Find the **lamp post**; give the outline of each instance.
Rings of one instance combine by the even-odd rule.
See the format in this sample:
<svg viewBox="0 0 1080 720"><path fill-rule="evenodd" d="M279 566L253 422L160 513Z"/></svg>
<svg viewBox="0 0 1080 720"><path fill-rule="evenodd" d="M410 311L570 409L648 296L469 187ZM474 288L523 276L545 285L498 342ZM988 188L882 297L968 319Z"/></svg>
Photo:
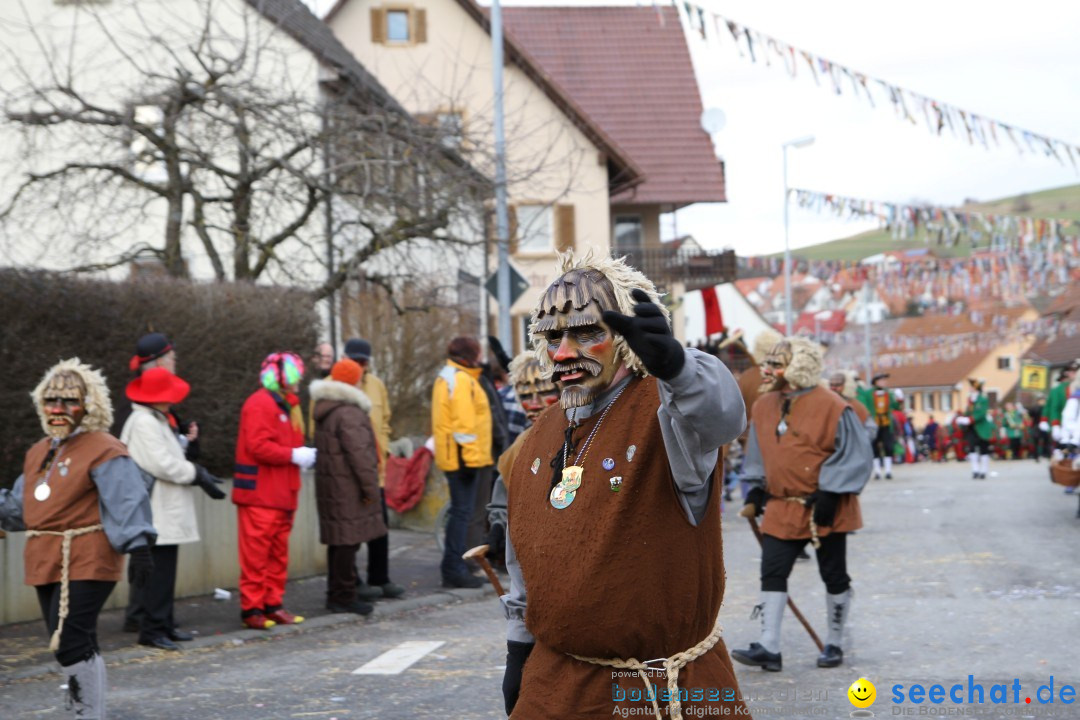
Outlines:
<svg viewBox="0 0 1080 720"><path fill-rule="evenodd" d="M791 287L791 259L789 237L789 225L787 167L787 152L789 147L800 148L806 147L812 144L815 139L812 135L797 139L782 144L783 154L784 211L784 238L785 242L784 263L785 293L785 321L786 335L791 336L793 326L791 300L792 296Z"/></svg>

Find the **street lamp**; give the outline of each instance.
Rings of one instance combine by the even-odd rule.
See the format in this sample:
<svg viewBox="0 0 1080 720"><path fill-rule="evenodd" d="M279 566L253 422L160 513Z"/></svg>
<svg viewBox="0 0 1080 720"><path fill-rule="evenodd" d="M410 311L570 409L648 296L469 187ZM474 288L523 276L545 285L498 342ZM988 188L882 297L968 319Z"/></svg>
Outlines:
<svg viewBox="0 0 1080 720"><path fill-rule="evenodd" d="M784 237L785 241L784 264L785 292L785 321L786 335L791 336L793 327L791 300L792 296L791 285L791 259L789 239L789 207L787 173L787 152L789 147L802 148L813 144L815 139L812 135L783 143L783 146L784 219Z"/></svg>

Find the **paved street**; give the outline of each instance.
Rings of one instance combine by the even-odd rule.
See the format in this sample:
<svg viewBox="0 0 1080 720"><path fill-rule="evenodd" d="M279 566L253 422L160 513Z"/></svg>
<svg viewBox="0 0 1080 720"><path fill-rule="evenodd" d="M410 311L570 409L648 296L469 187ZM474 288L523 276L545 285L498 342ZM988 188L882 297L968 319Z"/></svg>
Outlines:
<svg viewBox="0 0 1080 720"><path fill-rule="evenodd" d="M1055 694L1066 684L1080 686L1080 652L1076 645L1080 619L1080 566L1075 559L1080 523L1075 517L1077 500L1046 480L1046 466L1025 462L995 464L996 477L976 483L963 463L898 467L894 481L872 481L863 495L866 529L849 539L849 568L857 591L844 667L836 670L817 670L814 646L790 613L785 617L783 635L784 672L777 674L736 666L742 691L753 700L754 717L847 717L853 709L846 697L847 686L864 675L877 685L878 699L872 708L878 718L899 714L891 699L893 685L965 685L969 674L990 693L993 684L1021 683L1020 705L987 705L973 710L975 717L1080 717L1073 705L1037 705L1035 691L1054 677ZM504 650L497 601L488 598L273 637L187 651L179 655L151 655L109 665L111 720L142 718L502 718L500 688ZM745 521L735 516L737 502L725 510L725 549L729 582L723 620L729 649L757 639L757 622L747 619L757 597L757 547ZM0 675L0 717L63 718L59 675L14 679L5 672ZM824 635L824 592L813 560L795 566L790 593L819 632ZM442 645L422 647L395 667L388 659L381 669L392 674L352 674L377 657L412 640ZM944 715L964 710L947 699L940 706L907 704L903 707Z"/></svg>

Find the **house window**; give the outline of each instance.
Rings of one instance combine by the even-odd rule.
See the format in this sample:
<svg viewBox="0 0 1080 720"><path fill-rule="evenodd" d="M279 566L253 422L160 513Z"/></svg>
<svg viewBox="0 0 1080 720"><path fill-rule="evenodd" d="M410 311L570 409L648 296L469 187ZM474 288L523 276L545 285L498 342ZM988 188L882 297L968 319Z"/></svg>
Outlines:
<svg viewBox="0 0 1080 720"><path fill-rule="evenodd" d="M550 205L518 205L516 209L518 230L517 251L521 253L552 253L554 248L553 239L553 213Z"/></svg>
<svg viewBox="0 0 1080 720"><path fill-rule="evenodd" d="M935 410L935 401L936 393L926 392L923 398L923 411L930 412Z"/></svg>
<svg viewBox="0 0 1080 720"><path fill-rule="evenodd" d="M909 393L906 397L907 412L911 412L916 410L916 401L917 393Z"/></svg>
<svg viewBox="0 0 1080 720"><path fill-rule="evenodd" d="M941 410L944 412L951 412L953 408L952 397L952 391L945 391L941 393Z"/></svg>
<svg viewBox="0 0 1080 720"><path fill-rule="evenodd" d="M640 251L643 247L644 243L643 224L640 216L616 216L614 226L614 248L617 255L632 255Z"/></svg>
<svg viewBox="0 0 1080 720"><path fill-rule="evenodd" d="M408 10L388 10L386 13L386 38L388 42L406 42L410 41L410 14Z"/></svg>
<svg viewBox="0 0 1080 720"><path fill-rule="evenodd" d="M1000 356L997 360L997 366L998 370L1008 371L1012 370L1012 356Z"/></svg>
<svg viewBox="0 0 1080 720"><path fill-rule="evenodd" d="M371 26L372 42L380 44L393 45L405 45L409 46L426 42L426 10L408 5L396 5L388 7L381 7L371 8Z"/></svg>
<svg viewBox="0 0 1080 720"><path fill-rule="evenodd" d="M444 148L452 150L457 150L461 148L464 140L464 121L460 112L440 112L436 114L436 121L438 129L440 142Z"/></svg>

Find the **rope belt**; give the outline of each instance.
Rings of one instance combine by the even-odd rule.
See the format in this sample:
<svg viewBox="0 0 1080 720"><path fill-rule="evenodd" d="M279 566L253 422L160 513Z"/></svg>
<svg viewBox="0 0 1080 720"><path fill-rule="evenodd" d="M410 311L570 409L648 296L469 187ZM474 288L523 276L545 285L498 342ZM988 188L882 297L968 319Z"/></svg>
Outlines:
<svg viewBox="0 0 1080 720"><path fill-rule="evenodd" d="M817 525L814 520L813 512L811 511L809 519L809 527L811 535L811 544L816 549L820 548L820 543ZM798 503L806 507L807 505L807 497L785 497L785 501Z"/></svg>
<svg viewBox="0 0 1080 720"><path fill-rule="evenodd" d="M681 703L678 690L678 676L681 669L713 648L722 636L722 627L718 617L710 634L698 644L687 650L666 658L643 661L632 658L627 660L615 659L588 658L569 653L571 657L587 663L619 669L635 670L642 679L651 698L657 720L663 720L658 701L658 693L654 691L646 671L651 669L652 663L661 663L666 674L669 693L669 720L682 720Z"/></svg>
<svg viewBox="0 0 1080 720"><path fill-rule="evenodd" d="M33 530L26 530L26 537L45 536L58 536L62 538L61 593L59 602L58 625L50 640L49 649L55 653L59 648L61 634L65 619L69 613L69 579L71 543L73 538L93 532L105 530L101 523L95 525L79 528L68 529L63 531Z"/></svg>

